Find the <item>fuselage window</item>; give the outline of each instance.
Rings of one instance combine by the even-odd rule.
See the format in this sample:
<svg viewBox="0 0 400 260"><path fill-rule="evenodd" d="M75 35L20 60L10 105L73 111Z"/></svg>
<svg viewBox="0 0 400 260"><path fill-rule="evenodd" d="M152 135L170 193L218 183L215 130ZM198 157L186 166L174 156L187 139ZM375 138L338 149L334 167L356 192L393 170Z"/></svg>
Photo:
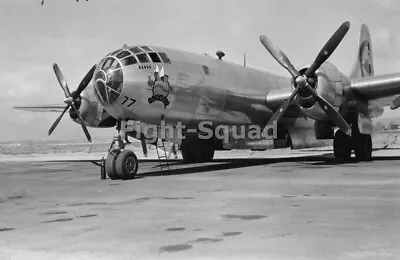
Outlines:
<svg viewBox="0 0 400 260"><path fill-rule="evenodd" d="M161 63L161 60L157 54L158 53L152 52L150 53L148 53L151 59L154 63Z"/></svg>
<svg viewBox="0 0 400 260"><path fill-rule="evenodd" d="M171 60L169 58L166 53L161 53L163 52L159 53L157 54L159 54L161 58L164 63L171 63Z"/></svg>
<svg viewBox="0 0 400 260"><path fill-rule="evenodd" d="M152 49L147 46L141 46L142 49L146 51L154 51Z"/></svg>
<svg viewBox="0 0 400 260"><path fill-rule="evenodd" d="M149 60L146 54L144 53L142 54L138 54L137 56L138 60L142 63L148 63L149 61Z"/></svg>
<svg viewBox="0 0 400 260"><path fill-rule="evenodd" d="M130 55L130 52L126 51L123 51L116 56L116 57L120 59L124 58L125 57Z"/></svg>
<svg viewBox="0 0 400 260"><path fill-rule="evenodd" d="M132 64L136 64L137 62L135 58L136 57L130 56L126 58L121 61L123 66L127 66Z"/></svg>
<svg viewBox="0 0 400 260"><path fill-rule="evenodd" d="M207 66L204 65L202 66L205 74L208 75L210 74L209 69Z"/></svg>
<svg viewBox="0 0 400 260"><path fill-rule="evenodd" d="M129 50L136 54L137 53L139 53L144 52L138 47L134 47Z"/></svg>

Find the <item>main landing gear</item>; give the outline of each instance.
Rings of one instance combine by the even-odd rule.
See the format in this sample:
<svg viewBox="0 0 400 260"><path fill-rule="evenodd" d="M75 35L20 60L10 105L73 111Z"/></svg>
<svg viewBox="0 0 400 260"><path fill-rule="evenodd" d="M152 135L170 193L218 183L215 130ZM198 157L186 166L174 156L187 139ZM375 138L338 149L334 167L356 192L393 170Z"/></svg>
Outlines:
<svg viewBox="0 0 400 260"><path fill-rule="evenodd" d="M112 143L110 147L108 155L105 161L105 170L109 178L113 180L120 179L126 180L133 179L136 177L138 169L138 160L134 152L124 149L125 145L122 138L120 134L117 134L114 138Z"/></svg>
<svg viewBox="0 0 400 260"><path fill-rule="evenodd" d="M212 139L202 140L196 137L192 136L193 137L188 137L183 140L181 145L181 149L183 160L186 163L192 163L209 162L213 160L214 154L214 148Z"/></svg>
<svg viewBox="0 0 400 260"><path fill-rule="evenodd" d="M355 156L357 161L372 161L372 142L371 135L365 134L360 133L357 126L352 128L352 133L351 137L347 135L341 130L337 130L335 134L334 139L333 145L335 158L341 161L345 161L346 162L350 160L352 150L354 150ZM353 126L358 124L354 123Z"/></svg>

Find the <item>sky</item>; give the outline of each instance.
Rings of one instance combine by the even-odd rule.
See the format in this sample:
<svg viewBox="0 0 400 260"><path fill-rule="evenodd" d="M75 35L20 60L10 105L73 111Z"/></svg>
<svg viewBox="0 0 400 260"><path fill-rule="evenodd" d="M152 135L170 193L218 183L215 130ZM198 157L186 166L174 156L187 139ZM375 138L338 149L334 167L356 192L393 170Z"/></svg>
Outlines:
<svg viewBox="0 0 400 260"><path fill-rule="evenodd" d="M343 73L349 73L355 58L359 31L362 23L367 23L371 32L376 74L400 72L400 4L398 0L196 0L91 0L87 1L63 0L45 0L43 7L40 0L0 0L0 89L0 141L37 140L86 140L80 127L65 116L51 137L46 136L48 129L59 114L53 113L38 113L14 110L12 106L61 103L64 97L52 69L53 62L57 62L67 79L71 90L75 89L90 67L101 60L106 54L125 45L147 44L181 49L201 54L207 53L213 56L218 49L226 53L225 60L242 64L244 51L248 66L284 75L289 75L269 54L260 43L259 36L264 33L285 52L296 67L313 60L321 48L343 21L350 21L351 27L345 38L330 59ZM111 138L116 130L88 128L94 140ZM382 117L398 117L399 111L388 111Z"/></svg>

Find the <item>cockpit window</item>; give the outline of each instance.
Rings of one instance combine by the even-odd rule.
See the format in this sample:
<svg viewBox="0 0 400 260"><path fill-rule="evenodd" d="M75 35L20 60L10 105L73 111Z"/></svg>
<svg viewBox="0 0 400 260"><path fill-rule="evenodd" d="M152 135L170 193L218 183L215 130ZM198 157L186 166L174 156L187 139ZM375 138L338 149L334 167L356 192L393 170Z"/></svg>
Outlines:
<svg viewBox="0 0 400 260"><path fill-rule="evenodd" d="M161 61L158 55L156 54L158 53L152 52L150 53L148 53L151 59L154 63L161 63Z"/></svg>
<svg viewBox="0 0 400 260"><path fill-rule="evenodd" d="M103 69L98 71L95 75L95 82L94 86L95 90L95 94L102 103L111 104L117 101L120 96L123 86L123 71L121 68L120 62L115 58L109 56L103 64Z"/></svg>
<svg viewBox="0 0 400 260"><path fill-rule="evenodd" d="M115 102L118 98L122 90L123 84L123 75L122 70L116 70L107 74L107 86L108 102L111 104Z"/></svg>
<svg viewBox="0 0 400 260"><path fill-rule="evenodd" d="M142 63L146 63L150 61L149 60L146 54L142 53L144 54L138 54L137 56L138 60Z"/></svg>
<svg viewBox="0 0 400 260"><path fill-rule="evenodd" d="M114 60L111 65L111 69L113 69L120 68L121 67L118 61L116 60Z"/></svg>
<svg viewBox="0 0 400 260"><path fill-rule="evenodd" d="M126 51L123 51L116 56L116 57L120 59L124 58L125 57L130 55L130 52Z"/></svg>
<svg viewBox="0 0 400 260"><path fill-rule="evenodd" d="M152 49L147 46L141 46L142 49L146 51L154 51Z"/></svg>
<svg viewBox="0 0 400 260"><path fill-rule="evenodd" d="M116 59L110 57L108 58L107 58L102 67L102 70L106 71L111 68L112 69L116 69L121 67L119 63Z"/></svg>
<svg viewBox="0 0 400 260"><path fill-rule="evenodd" d="M138 47L134 47L129 50L136 54L139 53L144 52Z"/></svg>
<svg viewBox="0 0 400 260"><path fill-rule="evenodd" d="M117 50L111 53L112 57L113 56L118 53L121 49L120 49L118 50Z"/></svg>
<svg viewBox="0 0 400 260"><path fill-rule="evenodd" d="M164 63L171 63L171 61L167 55L166 53L160 52L162 53L157 53L159 54L161 58Z"/></svg>
<svg viewBox="0 0 400 260"><path fill-rule="evenodd" d="M110 67L112 62L114 61L114 59L110 57L108 58L107 58L105 62L103 64L102 69L104 70Z"/></svg>
<svg viewBox="0 0 400 260"><path fill-rule="evenodd" d="M122 62L122 66L127 66L132 64L136 64L137 62L138 61L134 58L136 57L130 56L126 58L121 61Z"/></svg>

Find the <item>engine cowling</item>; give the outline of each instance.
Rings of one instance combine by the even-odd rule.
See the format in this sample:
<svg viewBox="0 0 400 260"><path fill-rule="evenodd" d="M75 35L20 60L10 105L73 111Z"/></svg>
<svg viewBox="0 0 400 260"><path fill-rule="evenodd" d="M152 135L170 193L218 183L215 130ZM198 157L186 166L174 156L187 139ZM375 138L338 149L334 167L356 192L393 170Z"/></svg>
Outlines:
<svg viewBox="0 0 400 260"><path fill-rule="evenodd" d="M91 127L98 127L103 128L112 127L116 126L117 120L108 113L98 101L94 94L93 87L89 86L84 90L76 102L77 107L81 116L84 121L86 126ZM69 112L71 118L74 122L79 123L78 115L71 109Z"/></svg>
<svg viewBox="0 0 400 260"><path fill-rule="evenodd" d="M315 76L312 80L317 81L314 88L316 92L326 100L335 108L339 109L344 97L343 94L343 87L350 83L346 76L337 69L332 63L326 62L316 71ZM304 91L300 90L297 97L297 102L302 112L309 117L316 120L325 121L329 121L330 119L328 116L316 101L314 97L310 94ZM308 66L299 71L302 73L307 70Z"/></svg>

